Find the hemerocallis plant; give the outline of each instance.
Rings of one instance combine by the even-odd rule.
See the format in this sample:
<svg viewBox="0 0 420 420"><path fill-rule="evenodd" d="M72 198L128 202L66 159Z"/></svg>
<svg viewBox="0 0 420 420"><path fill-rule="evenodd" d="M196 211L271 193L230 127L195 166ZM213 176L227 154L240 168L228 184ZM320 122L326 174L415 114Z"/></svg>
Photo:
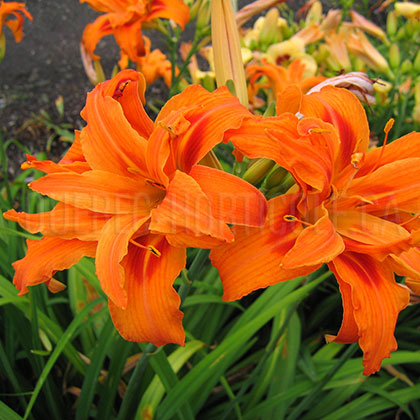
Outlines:
<svg viewBox="0 0 420 420"><path fill-rule="evenodd" d="M269 157L292 175L296 183L287 193L269 200L267 222L263 228L234 228L235 242L218 247L211 252L211 261L218 267L223 284L225 300L235 300L257 289L310 273L326 263L337 278L342 296L344 312L342 324L337 336L328 336L327 340L343 343L359 342L364 354L364 374L369 375L379 370L382 360L398 347L393 334L398 314L409 302L409 291L395 281L394 273L405 275L409 272L418 278L418 233L409 226L420 212L419 190L420 186L420 133L411 133L382 148L369 149L369 127L364 110L354 95L343 89L327 86L319 92L300 96L297 110L302 119L289 112L267 119L253 118L247 119L240 128L226 132L225 140L231 140L241 153L251 158ZM390 122L385 129L387 135L391 127Z"/></svg>
<svg viewBox="0 0 420 420"><path fill-rule="evenodd" d="M2 30L3 26L4 25L8 26L12 32L17 43L21 42L23 35L23 28L24 16L31 20L33 19L31 14L26 10L24 3L18 2L6 2L2 0L0 2L0 61L2 60L5 54L6 43L4 34Z"/></svg>
<svg viewBox="0 0 420 420"><path fill-rule="evenodd" d="M86 2L94 9L105 14L99 16L93 23L87 25L83 33L82 41L82 45L93 60L100 60L99 56L94 53L98 42L105 36L112 34L124 54L134 63L139 59L145 55L145 46L141 31L144 24L151 22L158 18L171 19L183 29L188 22L190 17L188 6L181 0L87 0L79 0L82 2Z"/></svg>
<svg viewBox="0 0 420 420"><path fill-rule="evenodd" d="M152 343L159 346L170 342L184 344L183 315L179 308L180 298L171 285L186 263L186 247L209 248L235 240L228 225L263 226L266 213L266 199L257 189L240 178L216 169L198 164L221 139L228 129L238 128L249 113L225 87L210 93L199 85L192 85L166 103L153 123L143 109L145 78L133 70L124 70L109 81L98 85L88 96L82 115L88 125L76 134L76 140L59 164L48 161L38 161L30 155L24 167L40 169L48 175L28 184L31 189L59 201L51 212L31 214L10 210L3 215L6 219L16 221L31 233L42 232L42 240L27 240L28 250L24 258L14 263L15 272L14 283L23 296L30 286L46 282L53 291L61 289L53 278L55 271L69 268L84 256L95 257L97 274L102 288L108 297L111 316L118 331L128 340Z"/></svg>

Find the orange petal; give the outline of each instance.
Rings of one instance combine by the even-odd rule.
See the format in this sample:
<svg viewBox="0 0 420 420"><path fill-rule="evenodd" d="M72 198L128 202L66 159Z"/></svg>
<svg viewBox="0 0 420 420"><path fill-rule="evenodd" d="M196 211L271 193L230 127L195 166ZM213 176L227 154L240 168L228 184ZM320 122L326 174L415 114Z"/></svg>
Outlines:
<svg viewBox="0 0 420 420"><path fill-rule="evenodd" d="M398 224L388 221L361 211L347 211L343 212L334 212L332 216L336 230L341 235L345 237L346 250L368 254L374 257L382 260L391 253L398 255L402 252L408 250L410 246L410 236L409 232Z"/></svg>
<svg viewBox="0 0 420 420"><path fill-rule="evenodd" d="M294 114L300 111L302 100L303 94L300 88L296 84L288 86L277 94L276 105L276 115L280 115L283 113L290 112Z"/></svg>
<svg viewBox="0 0 420 420"><path fill-rule="evenodd" d="M125 116L133 128L143 137L147 139L150 135L153 129L153 122L149 117L144 109L143 105L145 101L144 96L146 85L143 75L137 73L139 76L138 80L129 83L125 85L122 95L116 99L121 104Z"/></svg>
<svg viewBox="0 0 420 420"><path fill-rule="evenodd" d="M240 104L237 98L230 93L226 87L222 87L211 93L196 84L188 87L180 94L170 100L157 117L158 124L170 126L174 119L174 114L181 114L185 120L189 122L189 127L171 138L171 146L174 156L176 167L188 173L194 165L200 161L215 145L222 141L226 131L240 126L244 118L252 116L248 110ZM153 140L151 137L148 147L156 147L151 145Z"/></svg>
<svg viewBox="0 0 420 420"><path fill-rule="evenodd" d="M359 337L358 327L356 321L354 317L354 310L352 300L352 290L351 286L347 283L339 280L337 274L335 274L337 278L339 285L340 292L342 296L343 314L343 318L341 326L337 336L331 335L326 335L326 339L328 343L335 341L339 343L348 344L357 342ZM335 272L333 264L329 264L331 271Z"/></svg>
<svg viewBox="0 0 420 420"><path fill-rule="evenodd" d="M347 307L353 309L353 315L358 328L359 342L364 354L363 364L365 368L363 373L367 376L379 370L383 359L390 356L390 352L396 349L397 345L394 335L394 330L399 312L406 307L409 301L409 294L407 290L395 282L393 273L386 265L379 263L367 255L346 252L335 259L329 266L336 276L339 284L346 283L351 287L351 296L347 292L342 298L351 298L351 303Z"/></svg>
<svg viewBox="0 0 420 420"><path fill-rule="evenodd" d="M23 212L17 212L13 209L6 212L2 215L8 220L18 222L22 227L31 233L35 233L39 232L46 236L52 236L64 239L78 239L86 241L91 241L98 240L101 231L104 225L111 216L101 213L95 213L88 210L80 209L60 203L58 203L52 211L38 214L30 214Z"/></svg>
<svg viewBox="0 0 420 420"><path fill-rule="evenodd" d="M412 248L407 251L400 254L399 256L391 255L387 258L386 262L397 275L401 276L405 276L409 278L413 281L420 281L420 248ZM407 284L407 278L406 283Z"/></svg>
<svg viewBox="0 0 420 420"><path fill-rule="evenodd" d="M366 204L365 209L369 212L383 211L383 215L395 213L398 211L404 211L417 213L420 206L420 195L418 192L420 188L420 158L407 158L384 165L380 167L370 174L353 180L346 193L348 196L355 195L363 196L366 201L372 202L372 204Z"/></svg>
<svg viewBox="0 0 420 420"><path fill-rule="evenodd" d="M386 145L383 152L381 147L374 148L366 154L366 156L363 165L357 173L357 177L363 176L370 172L375 167L380 167L386 165L395 161L409 158L420 157L420 133L416 132L412 132Z"/></svg>
<svg viewBox="0 0 420 420"><path fill-rule="evenodd" d="M22 164L21 167L23 170L32 169L36 169L48 174L55 173L69 173L73 172L78 173L82 173L87 171L91 169L87 162L83 161L77 161L69 163L60 163L58 164L52 161L46 160L39 161L36 157L27 154L27 161Z"/></svg>
<svg viewBox="0 0 420 420"><path fill-rule="evenodd" d="M133 22L129 21L125 22L118 22L114 27L113 32L115 39L117 43L120 47L123 52L126 53L132 62L136 62L140 58L145 55L145 49L144 42L141 30L142 28L142 20L137 20Z"/></svg>
<svg viewBox="0 0 420 420"><path fill-rule="evenodd" d="M164 194L163 191L153 186L141 178L137 180L107 172L98 170L88 171L82 174L70 173L54 173L41 178L29 184L30 188L42 194L45 194L54 199L79 208L86 209L102 213L123 214L141 214L146 215L160 201Z"/></svg>
<svg viewBox="0 0 420 420"><path fill-rule="evenodd" d="M141 228L149 218L147 217L141 218L137 218L132 215L119 215L111 218L105 225L102 231L98 244L96 255L96 272L102 288L109 298L119 307L125 309L127 305L128 299L125 287L124 289L125 279L124 270L121 264L122 260L128 252L129 241L137 230Z"/></svg>
<svg viewBox="0 0 420 420"><path fill-rule="evenodd" d="M179 233L175 234L166 234L165 236L167 240L172 246L176 247L187 248L187 247L196 248L211 249L223 244L226 241L212 237L209 235L196 235L185 233Z"/></svg>
<svg viewBox="0 0 420 420"><path fill-rule="evenodd" d="M369 128L365 112L362 106L356 96L344 89L337 88L332 86L326 86L321 91L304 96L302 102L301 113L305 116L320 117L323 121L331 123L338 131L341 144L341 149L336 161L336 169L338 173L350 163L352 154L356 152L366 152L369 144Z"/></svg>
<svg viewBox="0 0 420 420"><path fill-rule="evenodd" d="M281 266L286 269L290 269L305 266L312 266L328 262L344 251L345 246L343 241L336 231L327 211L323 208L320 208L322 212L321 216L316 223L304 229L297 238L295 244L285 256L281 262Z"/></svg>
<svg viewBox="0 0 420 420"><path fill-rule="evenodd" d="M101 58L99 56L94 54L97 44L102 37L109 35L113 33L113 29L109 21L109 14L99 16L93 23L88 24L85 28L83 32L82 38L82 42L85 48L94 60L98 60Z"/></svg>
<svg viewBox="0 0 420 420"><path fill-rule="evenodd" d="M219 271L224 289L223 299L228 301L238 299L255 290L300 276L308 274L318 268L318 266L306 267L287 270L280 267L281 260L292 247L302 229L299 223L284 221L283 216L296 212L296 208L299 198L299 194L289 194L274 198L268 202L268 213L265 227L255 227L233 226L235 241L231 244L225 244L212 250L210 256L212 263Z"/></svg>
<svg viewBox="0 0 420 420"><path fill-rule="evenodd" d="M207 235L219 240L230 242L233 240L233 236L227 225L213 216L209 200L205 195L196 181L188 175L182 172L177 170L174 177L169 184L166 195L162 202L151 213L150 231L166 234L172 234L185 233L197 236Z"/></svg>
<svg viewBox="0 0 420 420"><path fill-rule="evenodd" d="M20 291L19 295L21 296L29 292L27 287L50 281L56 271L66 269L77 263L83 256L95 257L96 248L97 242L80 241L76 239L70 240L65 240L57 238L51 238L43 237L40 241L27 239L27 243L28 249L26 255L23 259L16 261L13 265L15 272L13 283Z"/></svg>
<svg viewBox="0 0 420 420"><path fill-rule="evenodd" d="M104 94L108 84L104 83L97 86L93 91L88 94L86 105L81 113L88 125L81 131L81 142L85 158L92 168L126 176L132 176L133 172L147 175L145 157L147 142L131 125L124 114L123 109L119 102L110 96ZM134 93L131 89L126 93L123 89L122 96ZM131 82L122 80L122 84Z"/></svg>
<svg viewBox="0 0 420 420"><path fill-rule="evenodd" d="M183 0L153 0L151 5L151 9L148 14L147 21L150 21L157 18L164 18L173 20L175 22L183 29L188 22L190 18L189 7L185 4Z"/></svg>
<svg viewBox="0 0 420 420"><path fill-rule="evenodd" d="M109 299L109 307L111 316L116 327L122 336L128 341L150 342L157 346L169 343L184 344L185 337L182 325L183 313L179 311L180 299L172 286L174 280L185 266L186 258L185 249L171 247L163 236L147 235L140 240L143 246L153 245L161 254L160 258L144 249L130 244L128 252L122 263L125 271L125 282L124 289L128 299L126 309L120 309Z"/></svg>
<svg viewBox="0 0 420 420"><path fill-rule="evenodd" d="M259 190L247 182L231 174L205 166L195 165L192 169L189 174L198 183L210 202L212 213L214 217L227 223L251 226L260 226L264 224L267 208L266 200Z"/></svg>
<svg viewBox="0 0 420 420"><path fill-rule="evenodd" d="M58 163L62 165L67 164L71 164L75 162L85 162L86 160L83 154L82 147L80 139L80 131L76 129L74 133L75 135L74 141L63 157Z"/></svg>

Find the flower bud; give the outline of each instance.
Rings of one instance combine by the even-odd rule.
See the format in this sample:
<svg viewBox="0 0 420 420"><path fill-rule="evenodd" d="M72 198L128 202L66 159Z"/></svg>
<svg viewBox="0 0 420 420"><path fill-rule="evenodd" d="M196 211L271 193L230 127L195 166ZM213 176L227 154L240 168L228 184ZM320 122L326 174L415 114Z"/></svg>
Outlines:
<svg viewBox="0 0 420 420"><path fill-rule="evenodd" d="M279 185L283 180L288 173L288 171L282 167L278 165L276 165L271 171L268 176L265 182L264 183L264 187L268 190Z"/></svg>
<svg viewBox="0 0 420 420"><path fill-rule="evenodd" d="M388 12L386 26L388 36L392 37L397 33L398 25L398 18L395 11Z"/></svg>
<svg viewBox="0 0 420 420"><path fill-rule="evenodd" d="M257 160L248 168L243 176L243 179L250 183L254 185L258 184L270 171L274 167L275 162L267 158L262 158Z"/></svg>
<svg viewBox="0 0 420 420"><path fill-rule="evenodd" d="M389 62L391 66L393 69L397 69L399 67L400 63L400 51L398 45L399 44L392 44L389 50Z"/></svg>
<svg viewBox="0 0 420 420"><path fill-rule="evenodd" d="M263 25L259 36L259 40L264 49L270 45L276 43L280 41L281 35L280 30L278 26L278 21L280 17L279 12L277 8L273 8L268 11L265 17Z"/></svg>
<svg viewBox="0 0 420 420"><path fill-rule="evenodd" d="M232 80L235 87L236 93L242 105L248 106L248 97L244 66L242 59L239 36L231 2L230 0L211 0L211 22L213 50L216 79L218 86L225 85L228 80Z"/></svg>
<svg viewBox="0 0 420 420"><path fill-rule="evenodd" d="M210 19L210 3L208 0L204 0L201 4L201 5L198 11L196 25L196 29L201 30L205 28L209 25Z"/></svg>
<svg viewBox="0 0 420 420"><path fill-rule="evenodd" d="M402 64L400 69L402 73L410 73L413 67L413 66L410 60L409 59L405 59Z"/></svg>
<svg viewBox="0 0 420 420"><path fill-rule="evenodd" d="M413 66L414 70L418 73L420 73L420 50L418 50L416 56L415 60L414 58L414 62Z"/></svg>

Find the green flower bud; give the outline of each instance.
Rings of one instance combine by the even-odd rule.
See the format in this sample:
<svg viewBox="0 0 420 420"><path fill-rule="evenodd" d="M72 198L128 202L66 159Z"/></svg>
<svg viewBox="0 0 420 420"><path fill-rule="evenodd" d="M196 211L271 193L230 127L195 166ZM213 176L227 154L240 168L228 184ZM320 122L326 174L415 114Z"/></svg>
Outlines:
<svg viewBox="0 0 420 420"><path fill-rule="evenodd" d="M397 33L398 25L398 18L395 12L396 11L392 11L388 13L386 25L387 32L388 36L392 37Z"/></svg>
<svg viewBox="0 0 420 420"><path fill-rule="evenodd" d="M400 52L399 48L397 44L392 44L389 50L389 62L392 68L395 69L399 67L400 63Z"/></svg>
<svg viewBox="0 0 420 420"><path fill-rule="evenodd" d="M275 163L271 160L267 158L262 158L257 160L248 168L243 176L243 179L250 183L254 185L258 184L270 171L273 167Z"/></svg>

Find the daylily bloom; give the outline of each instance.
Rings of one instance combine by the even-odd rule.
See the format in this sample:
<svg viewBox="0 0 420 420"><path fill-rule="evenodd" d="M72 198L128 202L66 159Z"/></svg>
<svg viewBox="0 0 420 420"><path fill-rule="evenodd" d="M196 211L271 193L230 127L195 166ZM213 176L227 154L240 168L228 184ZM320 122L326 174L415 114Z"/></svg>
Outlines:
<svg viewBox="0 0 420 420"><path fill-rule="evenodd" d="M299 59L294 61L286 68L268 63L264 63L261 65L250 65L246 67L247 77L249 81L248 90L248 94L251 103L255 103L255 98L261 88L269 88L274 99L275 100L281 96L285 90L287 88L292 86L300 90L304 93L319 83L325 80L325 77L319 76L305 77L305 66ZM262 83L257 81L264 76L268 79L268 83Z"/></svg>
<svg viewBox="0 0 420 420"><path fill-rule="evenodd" d="M24 166L43 170L47 175L29 184L31 189L59 201L51 212L36 214L19 213L11 209L3 215L6 219L16 221L31 233L42 232L43 238L39 241L29 239L26 257L14 263L15 272L14 283L23 296L29 287L44 282L50 285L55 271L68 268L84 256L95 257L97 274L102 288L109 298L109 308L114 324L124 338L134 341L149 341L158 346L169 342L184 344L183 313L179 309L180 299L171 284L186 264L186 246L209 248L235 239L227 224L255 226L264 224L266 202L261 193L245 181L228 173L198 164L221 139L227 129L238 128L249 113L225 87L210 93L198 85L190 86L167 102L153 124L142 107L145 85L143 77L133 70L125 70L116 75L112 80L98 85L88 96L82 115L88 125L76 137L75 142L59 164L30 157Z"/></svg>
<svg viewBox="0 0 420 420"><path fill-rule="evenodd" d="M0 2L0 61L3 57L5 52L5 37L2 31L3 24L4 25L8 26L12 32L17 43L21 41L23 36L23 26L24 16L31 20L33 19L31 14L25 9L25 4L18 2L5 2L2 0Z"/></svg>
<svg viewBox="0 0 420 420"><path fill-rule="evenodd" d="M137 59L137 70L143 74L147 85L149 85L159 78L163 77L165 83L169 88L171 85L172 71L172 67L170 62L162 51L158 49L151 50L151 42L149 38L143 35L145 50L145 54ZM122 70L128 68L128 55L121 51L121 58L119 62L119 66Z"/></svg>
<svg viewBox="0 0 420 420"><path fill-rule="evenodd" d="M218 268L223 282L225 300L237 299L257 289L312 272L326 262L335 275L342 293L344 312L342 325L337 336L329 336L329 340L344 343L359 342L364 354L364 374L369 375L379 370L382 360L398 347L393 334L399 312L409 303L409 291L394 281L394 272L401 273L401 265L394 260L413 252L416 241L404 222L414 214L420 214L420 133L412 133L386 146L368 151L369 129L365 112L353 93L328 85L319 92L300 96L300 118L288 112L277 117L261 119L248 118L239 129L227 131L225 141L230 140L242 153L251 158L270 158L292 175L297 183L287 193L269 200L267 222L263 228L234 228L235 242L212 250L211 259ZM418 252L415 257L420 265ZM387 124L386 133L392 125Z"/></svg>
<svg viewBox="0 0 420 420"><path fill-rule="evenodd" d="M143 25L159 18L171 19L183 29L189 20L189 7L181 0L153 0L149 1L143 0L79 0L82 2L86 2L94 9L105 14L100 16L92 23L87 25L83 33L82 43L88 54L95 60L101 59L94 52L99 41L102 37L112 34L123 52L129 57L131 61L135 62L145 54L145 48L141 30Z"/></svg>

